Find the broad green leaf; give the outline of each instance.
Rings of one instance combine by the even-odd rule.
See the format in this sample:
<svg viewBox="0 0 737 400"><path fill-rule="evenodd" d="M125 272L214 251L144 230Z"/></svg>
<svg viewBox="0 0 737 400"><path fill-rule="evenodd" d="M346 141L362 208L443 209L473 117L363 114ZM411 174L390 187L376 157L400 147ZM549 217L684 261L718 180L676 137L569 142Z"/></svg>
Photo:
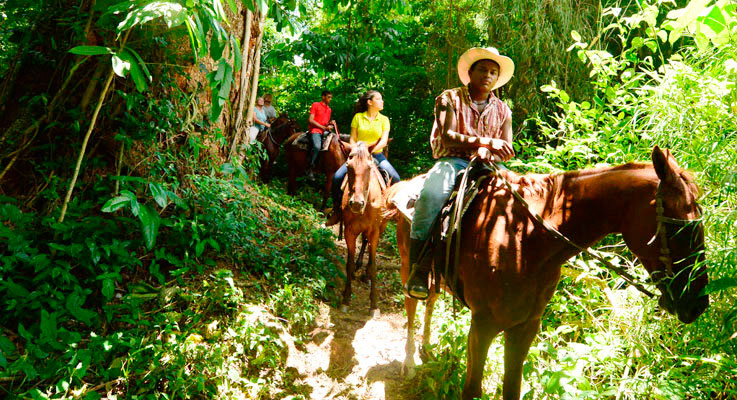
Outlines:
<svg viewBox="0 0 737 400"><path fill-rule="evenodd" d="M70 293L67 297L65 306L68 311L77 319L82 322L88 325L91 325L93 320L97 314L93 312L82 307L85 301L86 296L77 291L74 292Z"/></svg>
<svg viewBox="0 0 737 400"><path fill-rule="evenodd" d="M45 342L54 341L57 339L58 332L57 328L56 313L49 313L43 309L41 311L41 323L40 321L41 336Z"/></svg>
<svg viewBox="0 0 737 400"><path fill-rule="evenodd" d="M167 195L170 200L177 206L184 209L188 209L188 207L186 203L175 193L167 190Z"/></svg>
<svg viewBox="0 0 737 400"><path fill-rule="evenodd" d="M231 35L230 37L232 50L233 50L234 60L234 70L239 71L241 67L242 59L242 55L240 46L239 41L235 36Z"/></svg>
<svg viewBox="0 0 737 400"><path fill-rule="evenodd" d="M57 392L61 393L65 393L69 388L70 385L68 380L66 379L61 379L56 385Z"/></svg>
<svg viewBox="0 0 737 400"><path fill-rule="evenodd" d="M160 223L160 217L157 212L145 204L140 209L139 217L146 246L150 251L154 247Z"/></svg>
<svg viewBox="0 0 737 400"><path fill-rule="evenodd" d="M186 9L176 2L164 1L154 1L142 7L134 9L128 13L125 19L121 21L117 28L118 33L125 31L138 24L143 24L157 18L162 17L170 29L183 23L186 17Z"/></svg>
<svg viewBox="0 0 737 400"><path fill-rule="evenodd" d="M718 292L724 291L731 288L737 287L737 278L731 277L726 277L715 280L709 283L700 295L706 295Z"/></svg>
<svg viewBox="0 0 737 400"><path fill-rule="evenodd" d="M122 53L117 53L112 56L112 67L116 75L124 78L131 69L131 65L129 61L121 57Z"/></svg>
<svg viewBox="0 0 737 400"><path fill-rule="evenodd" d="M0 349L0 368L6 369L8 364L7 361L7 360L3 353L4 353L2 349Z"/></svg>
<svg viewBox="0 0 737 400"><path fill-rule="evenodd" d="M42 392L38 389L35 388L30 391L31 396L33 400L47 400L50 398L47 396ZM27 371L26 374L28 375Z"/></svg>
<svg viewBox="0 0 737 400"><path fill-rule="evenodd" d="M234 1L235 0L227 0L229 6L233 14L236 14L237 12L237 7Z"/></svg>
<svg viewBox="0 0 737 400"><path fill-rule="evenodd" d="M107 201L102 208L101 212L113 212L123 207L130 202L130 198L125 196L118 196Z"/></svg>
<svg viewBox="0 0 737 400"><path fill-rule="evenodd" d="M167 192L162 186L161 184L152 182L148 185L156 202L160 207L164 208L168 205Z"/></svg>
<svg viewBox="0 0 737 400"><path fill-rule="evenodd" d="M97 46L77 46L69 50L70 53L89 56L94 55L113 54L115 53L113 49L107 47Z"/></svg>
<svg viewBox="0 0 737 400"><path fill-rule="evenodd" d="M84 400L100 400L101 398L99 393L92 391L94 392L88 392L85 397Z"/></svg>
<svg viewBox="0 0 737 400"><path fill-rule="evenodd" d="M213 33L210 40L210 57L214 60L218 60L222 58L223 51L225 47L226 43L221 41L218 34Z"/></svg>
<svg viewBox="0 0 737 400"><path fill-rule="evenodd" d="M127 68L131 73L131 77L135 84L138 91L143 92L148 88L147 79L135 56L126 48L116 54L113 58L119 57ZM115 69L115 60L112 65ZM117 75L124 76L119 74Z"/></svg>
<svg viewBox="0 0 737 400"><path fill-rule="evenodd" d="M102 287L101 291L102 293L108 301L112 299L114 295L115 286L114 281L113 279L104 279L102 282Z"/></svg>
<svg viewBox="0 0 737 400"><path fill-rule="evenodd" d="M138 203L137 198L135 194L127 190L122 190L121 192L121 196L123 196L129 199L130 207L131 211L134 216L138 216L140 208L140 204Z"/></svg>
<svg viewBox="0 0 737 400"><path fill-rule="evenodd" d="M131 48L126 46L126 50L130 51L134 56L135 57L138 64L144 74L146 79L148 83L152 82L152 77L145 63L138 53Z"/></svg>

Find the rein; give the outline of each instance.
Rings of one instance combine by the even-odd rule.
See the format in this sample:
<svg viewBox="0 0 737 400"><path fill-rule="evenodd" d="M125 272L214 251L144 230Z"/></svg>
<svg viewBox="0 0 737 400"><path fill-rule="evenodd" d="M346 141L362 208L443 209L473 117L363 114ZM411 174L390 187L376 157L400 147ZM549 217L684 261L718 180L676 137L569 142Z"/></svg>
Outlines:
<svg viewBox="0 0 737 400"><path fill-rule="evenodd" d="M580 246L572 241L553 227L548 224L543 218L532 210L527 202L518 192L514 190L509 182L501 173L498 167L493 163L489 163L495 174L504 184L517 200L520 201L529 214L536 220L549 232L562 241L579 250L587 253L604 264L604 266L618 274L627 282L649 297L654 299L655 295L648 290L631 275L621 267L616 266L602 257L598 252L589 248ZM661 218L665 222L661 211L658 211L658 223L661 224ZM663 229L663 237L666 239L663 245L667 251L667 240ZM474 157L469 164L469 168L478 158ZM662 196L660 199L661 210L662 210Z"/></svg>

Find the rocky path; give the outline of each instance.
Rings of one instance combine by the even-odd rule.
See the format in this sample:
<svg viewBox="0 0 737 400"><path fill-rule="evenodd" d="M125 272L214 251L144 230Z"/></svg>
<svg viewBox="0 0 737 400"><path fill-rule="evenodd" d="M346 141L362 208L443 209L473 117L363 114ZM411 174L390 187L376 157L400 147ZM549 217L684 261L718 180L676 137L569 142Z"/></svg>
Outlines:
<svg viewBox="0 0 737 400"><path fill-rule="evenodd" d="M320 308L317 326L311 333L311 339L299 351L291 352L287 364L297 370L300 377L298 384L309 386L311 390L310 399L358 399L399 400L408 398L403 390L404 380L400 375L402 362L405 356L406 318L400 297L399 268L399 259L377 254L377 272L379 283L380 315L372 317L369 313L368 285L358 280L353 285L354 296L347 313L323 303ZM415 363L421 363L418 356ZM358 276L366 270L362 268Z"/></svg>

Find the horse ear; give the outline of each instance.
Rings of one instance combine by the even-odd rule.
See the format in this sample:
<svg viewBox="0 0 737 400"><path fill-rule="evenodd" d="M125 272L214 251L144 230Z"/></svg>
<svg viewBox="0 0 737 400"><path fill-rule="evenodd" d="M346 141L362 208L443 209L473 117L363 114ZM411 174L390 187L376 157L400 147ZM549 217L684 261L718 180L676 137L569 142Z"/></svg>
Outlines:
<svg viewBox="0 0 737 400"><path fill-rule="evenodd" d="M671 177L674 172L671 164L669 161L670 156L670 152L666 149L665 151L661 149L656 145L653 149L651 157L652 157L653 165L656 173L660 180L664 181Z"/></svg>

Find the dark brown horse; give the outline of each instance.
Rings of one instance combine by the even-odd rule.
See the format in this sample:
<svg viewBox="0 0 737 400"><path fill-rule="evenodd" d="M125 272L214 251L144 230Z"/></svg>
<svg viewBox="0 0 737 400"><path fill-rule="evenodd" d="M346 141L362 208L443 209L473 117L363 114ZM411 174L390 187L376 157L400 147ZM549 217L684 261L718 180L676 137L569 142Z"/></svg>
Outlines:
<svg viewBox="0 0 737 400"><path fill-rule="evenodd" d="M375 316L378 314L375 257L380 236L384 230L388 221L384 215L384 203L383 194L385 186L379 170L375 164L369 148L362 142L358 142L353 148L348 158L347 163L346 185L341 203L343 220L345 227L345 237L347 249L346 274L346 282L343 294L343 309L346 310L351 298L351 283L354 277L355 269L356 238L360 235L367 239L369 248L369 259L367 271L370 282L370 310Z"/></svg>
<svg viewBox="0 0 737 400"><path fill-rule="evenodd" d="M338 139L337 135L332 135L328 150L320 152L316 162L315 171L323 172L326 176L326 182L324 187L322 209L326 208L332 185L332 181L335 171L342 166L351 150L351 145ZM306 173L310 161L309 152L293 144L294 140L302 133L298 133L289 137L284 145L289 169L288 194L293 195L296 193L296 178Z"/></svg>
<svg viewBox="0 0 737 400"><path fill-rule="evenodd" d="M259 133L257 139L265 149L267 154L267 159L262 162L260 170L261 181L268 183L271 179L271 169L280 151L280 147L284 141L298 131L299 127L294 119L289 118L286 114L282 114L271 123L271 127Z"/></svg>
<svg viewBox="0 0 737 400"><path fill-rule="evenodd" d="M619 166L567 172L563 174L518 176L512 173L503 173L534 211L548 223L579 246L589 247L609 233L621 233L626 244L642 263L662 293L658 304L685 323L694 322L709 306L709 297L699 294L708 282L705 263L703 228L696 199L698 189L688 174L681 170L670 153L654 147L651 164L632 163ZM519 400L523 362L540 326L541 317L559 281L562 263L581 251L554 236L532 217L529 211L497 180L493 180L479 192L462 223L458 280L463 285L462 294L473 315L467 345L467 374L462 399L481 397L481 382L490 341L502 331L505 336L503 399ZM408 271L409 222L402 218L396 231L402 260L401 277L406 282ZM413 325L417 300L406 298L405 303L408 316L408 334L406 368L413 367ZM428 305L424 324L429 325L433 299ZM387 190L387 200L401 187L397 185Z"/></svg>

